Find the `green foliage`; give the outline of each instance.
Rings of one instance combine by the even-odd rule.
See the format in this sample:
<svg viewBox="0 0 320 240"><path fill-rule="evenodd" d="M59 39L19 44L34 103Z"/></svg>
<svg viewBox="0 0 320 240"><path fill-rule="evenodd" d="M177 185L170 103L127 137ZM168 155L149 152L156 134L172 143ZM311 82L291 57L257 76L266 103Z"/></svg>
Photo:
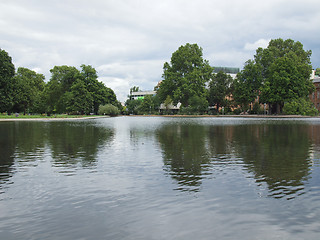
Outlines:
<svg viewBox="0 0 320 240"><path fill-rule="evenodd" d="M312 69L311 63L310 61L311 51L305 51L302 44L299 42L295 42L291 39L285 40L280 39L270 40L269 47L263 50L258 48L255 58L256 63L261 65L264 85L261 88L261 101L274 105L279 105L277 112L278 114L285 102L306 97L313 91L314 87L310 76Z"/></svg>
<svg viewBox="0 0 320 240"><path fill-rule="evenodd" d="M23 110L24 114L25 115L27 111L31 110L30 109L36 101L40 102L41 101L42 91L44 90L45 84L44 79L45 79L44 75L40 74L37 73L29 69L25 68L19 67L15 76L15 81L16 85L15 92L16 92L15 97L15 107L16 111Z"/></svg>
<svg viewBox="0 0 320 240"><path fill-rule="evenodd" d="M224 107L227 105L227 101L226 97L231 93L231 87L233 80L231 76L221 71L219 72L213 76L212 80L209 82L208 101L210 105L216 105L217 112L218 111L220 107Z"/></svg>
<svg viewBox="0 0 320 240"><path fill-rule="evenodd" d="M315 75L318 76L320 76L320 68L317 68L315 71Z"/></svg>
<svg viewBox="0 0 320 240"><path fill-rule="evenodd" d="M251 109L250 114L263 114L264 112L263 107L262 109L259 103L260 102L255 102L253 105L252 110Z"/></svg>
<svg viewBox="0 0 320 240"><path fill-rule="evenodd" d="M45 89L48 108L48 112L54 112L63 113L63 112L87 114L92 113L97 113L100 105L104 105L108 103L116 105L117 101L116 96L112 89L106 87L103 83L98 81L97 71L92 66L83 64L80 71L74 67L64 66L56 66L51 70L52 76Z"/></svg>
<svg viewBox="0 0 320 240"><path fill-rule="evenodd" d="M143 100L141 99L132 100L128 99L125 104L127 108L128 114L138 114L139 110L139 106L141 105Z"/></svg>
<svg viewBox="0 0 320 240"><path fill-rule="evenodd" d="M300 115L315 116L319 114L319 112L318 111L310 100L311 99L305 98L302 98L298 99L294 99L284 104L283 112L286 114L291 115Z"/></svg>
<svg viewBox="0 0 320 240"><path fill-rule="evenodd" d="M127 100L125 106L126 104L127 113L130 114L153 114L157 113L158 110L160 105L160 101L158 96L147 95L142 99L131 100L129 99Z"/></svg>
<svg viewBox="0 0 320 240"><path fill-rule="evenodd" d="M194 96L189 99L189 105L188 107L191 113L196 114L203 114L208 111L208 107L209 105L207 100L205 96L200 96L202 97L196 96Z"/></svg>
<svg viewBox="0 0 320 240"><path fill-rule="evenodd" d="M0 112L10 111L12 108L14 104L14 91L15 87L14 84L13 79L15 72L15 68L11 58L6 51L5 51L0 48Z"/></svg>
<svg viewBox="0 0 320 240"><path fill-rule="evenodd" d="M100 115L104 115L115 116L119 114L120 112L118 108L118 107L115 106L111 104L107 104L105 105L100 105L99 107L98 114Z"/></svg>
<svg viewBox="0 0 320 240"><path fill-rule="evenodd" d="M285 40L281 39L275 39L270 41L268 46L266 49L258 48L254 57L254 60L249 60L242 71L238 75L237 80L234 85L234 100L244 108L251 102L259 96L260 102L269 104L271 108L271 112L275 112L280 113L284 103L296 99L307 97L314 89L312 81L310 78L312 68L310 60L311 51L305 51L302 44L289 39Z"/></svg>
<svg viewBox="0 0 320 240"><path fill-rule="evenodd" d="M166 100L167 96L170 96L172 100L175 106L179 101L184 106L189 106L189 100L194 96L202 96L205 92L205 84L210 80L212 76L213 68L209 65L208 61L204 60L202 56L202 49L196 44L190 44L188 43L184 46L180 46L178 50L172 54L170 65L167 61L164 65L163 70L163 80L160 85L157 93L159 97L162 102Z"/></svg>
<svg viewBox="0 0 320 240"><path fill-rule="evenodd" d="M70 112L76 114L89 114L92 112L93 102L93 98L90 92L87 90L85 82L84 82L80 80L76 80L72 85L70 91L71 89L71 91L64 94L65 101L67 105L66 109L70 114Z"/></svg>
<svg viewBox="0 0 320 240"><path fill-rule="evenodd" d="M82 64L80 72L77 68L70 66L55 66L50 70L51 74L50 81L46 84L44 81L44 76L26 68L20 67L15 75L15 69L10 56L5 51L0 49L0 112L23 111L23 112L42 113L47 112L48 114L53 113L84 113L88 114L93 112L97 113L100 105L104 105L108 103L115 105L121 110L122 107L117 100L114 91L98 81L98 76L96 71L92 66Z"/></svg>
<svg viewBox="0 0 320 240"><path fill-rule="evenodd" d="M236 79L233 84L233 97L236 103L240 105L245 112L248 109L248 105L256 99L259 94L259 90L261 86L262 80L261 72L262 70L261 65L257 64L253 61L252 60L248 60L245 64L244 69L239 73L238 74Z"/></svg>

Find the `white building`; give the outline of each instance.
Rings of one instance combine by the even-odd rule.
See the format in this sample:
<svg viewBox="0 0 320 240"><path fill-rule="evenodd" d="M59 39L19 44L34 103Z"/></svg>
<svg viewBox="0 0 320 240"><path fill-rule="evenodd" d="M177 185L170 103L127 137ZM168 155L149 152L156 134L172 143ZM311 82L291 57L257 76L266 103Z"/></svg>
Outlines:
<svg viewBox="0 0 320 240"><path fill-rule="evenodd" d="M131 92L130 99L135 100L140 99L144 99L145 96L149 95L154 96L156 95L156 91L138 91L136 92Z"/></svg>

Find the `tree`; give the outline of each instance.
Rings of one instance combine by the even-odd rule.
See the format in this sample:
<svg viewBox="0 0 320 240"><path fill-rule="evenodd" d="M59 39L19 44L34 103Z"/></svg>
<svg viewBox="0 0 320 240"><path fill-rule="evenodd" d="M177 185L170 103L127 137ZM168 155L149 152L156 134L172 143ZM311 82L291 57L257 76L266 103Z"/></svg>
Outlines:
<svg viewBox="0 0 320 240"><path fill-rule="evenodd" d="M201 97L205 92L205 84L210 80L212 76L213 68L209 65L208 61L203 59L202 49L196 44L190 44L188 43L184 46L180 46L178 50L172 54L170 63L165 62L163 69L164 69L163 76L163 80L160 85L157 93L161 101L165 101L168 95L171 97L175 105L180 101L182 105L187 107L189 105L189 101L193 96L197 96Z"/></svg>
<svg viewBox="0 0 320 240"><path fill-rule="evenodd" d="M214 75L212 79L209 83L208 97L208 101L210 105L216 105L216 108L218 112L221 105L225 107L227 103L227 99L226 98L230 93L231 85L233 80L231 76L221 71Z"/></svg>
<svg viewBox="0 0 320 240"><path fill-rule="evenodd" d="M104 83L98 81L98 76L96 71L92 66L83 64L80 71L74 67L66 66L56 66L49 71L53 74L52 75L50 80L46 87L45 91L47 98L48 112L59 112L57 113L67 112L92 113L92 112L97 113L100 105L104 105L109 103L114 105L118 105L115 93L109 88L104 85ZM73 98L74 96L78 96L79 93L86 94L81 97ZM82 102L85 98L87 102Z"/></svg>
<svg viewBox="0 0 320 240"><path fill-rule="evenodd" d="M258 96L260 94L260 90L262 82L262 77L261 73L262 69L260 64L258 64L251 60L248 60L245 64L244 69L240 72L238 73L236 78L234 82L233 83L233 97L236 103L242 106L242 110L245 111L248 109L249 104L255 100Z"/></svg>
<svg viewBox="0 0 320 240"><path fill-rule="evenodd" d="M16 86L16 90L15 88L16 93L15 96L16 108L18 109L22 108L25 116L27 110L31 107L32 107L36 100L40 98L41 92L43 91L45 84L44 80L45 78L43 74L39 74L27 68L19 67L15 76Z"/></svg>
<svg viewBox="0 0 320 240"><path fill-rule="evenodd" d="M125 104L129 114L138 114L139 108L139 107L142 103L143 100L141 99L132 100L128 99Z"/></svg>
<svg viewBox="0 0 320 240"><path fill-rule="evenodd" d="M0 112L10 111L13 106L14 102L14 87L13 80L12 82L15 72L15 68L11 58L6 51L5 51L0 48Z"/></svg>
<svg viewBox="0 0 320 240"><path fill-rule="evenodd" d="M52 74L50 80L47 85L45 90L48 109L47 110L49 113L54 112L62 113L67 111L68 103L68 97L71 96L67 93L71 91L71 87L75 81L81 78L80 72L75 67L63 65L64 66L56 66L50 70L51 74Z"/></svg>
<svg viewBox="0 0 320 240"><path fill-rule="evenodd" d="M139 107L139 112L145 114L150 114L154 111L155 107L153 99L153 96L151 95L146 95L142 101L141 105Z"/></svg>
<svg viewBox="0 0 320 240"><path fill-rule="evenodd" d="M84 82L93 99L92 105L92 110L94 113L98 113L98 110L100 105L104 105L108 103L111 104L116 105L116 100L117 102L116 96L112 89L106 87L103 83L98 81L98 76L96 70L91 66L82 64L81 67L81 78Z"/></svg>
<svg viewBox="0 0 320 240"><path fill-rule="evenodd" d="M315 75L318 76L320 76L320 68L317 68L315 71Z"/></svg>
<svg viewBox="0 0 320 240"><path fill-rule="evenodd" d="M90 92L88 91L84 82L80 80L75 80L77 81L73 83L71 87L71 92L66 94L67 106L67 111L70 112L80 114L89 114L92 110L92 108L93 98Z"/></svg>
<svg viewBox="0 0 320 240"><path fill-rule="evenodd" d="M312 68L310 59L311 51L305 51L302 44L299 42L295 42L291 39L285 40L279 39L271 40L266 49L259 48L255 56L255 63L261 66L262 86L260 96L260 101L269 104L271 112L281 113L285 102L290 101L308 96L314 89L312 81L310 78Z"/></svg>
<svg viewBox="0 0 320 240"><path fill-rule="evenodd" d="M105 105L100 105L99 107L98 114L100 115L104 115L115 116L119 114L120 112L118 108L118 107L115 106L111 104L107 104Z"/></svg>

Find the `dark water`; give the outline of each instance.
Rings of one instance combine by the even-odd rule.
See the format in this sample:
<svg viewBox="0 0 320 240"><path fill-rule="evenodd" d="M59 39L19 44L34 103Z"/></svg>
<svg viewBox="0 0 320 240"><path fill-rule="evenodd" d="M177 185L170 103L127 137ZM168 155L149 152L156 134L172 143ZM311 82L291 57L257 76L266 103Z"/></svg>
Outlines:
<svg viewBox="0 0 320 240"><path fill-rule="evenodd" d="M0 122L0 239L190 239L320 239L320 119L279 119L203 118L119 117L103 119L76 121L38 122Z"/></svg>

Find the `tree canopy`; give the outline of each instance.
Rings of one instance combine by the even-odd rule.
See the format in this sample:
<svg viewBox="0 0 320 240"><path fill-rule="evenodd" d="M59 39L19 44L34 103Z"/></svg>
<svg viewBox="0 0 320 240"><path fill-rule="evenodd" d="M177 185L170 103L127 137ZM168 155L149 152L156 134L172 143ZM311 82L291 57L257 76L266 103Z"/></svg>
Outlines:
<svg viewBox="0 0 320 240"><path fill-rule="evenodd" d="M188 43L184 46L180 46L178 50L173 53L171 59L170 63L165 62L163 69L163 80L161 83L157 92L161 101L164 102L169 95L175 105L180 101L182 105L187 107L190 103L190 99L195 96L205 99L205 84L210 80L212 76L213 68L209 65L208 61L203 59L203 55L202 50L197 44L190 44Z"/></svg>
<svg viewBox="0 0 320 240"><path fill-rule="evenodd" d="M310 78L312 68L310 59L311 51L305 51L302 44L298 41L296 42L290 39L284 40L280 38L278 39L270 40L268 47L264 49L260 48L257 49L253 60L249 60L242 71L238 75L238 79L235 84L235 100L239 103L246 104L253 101L259 94L260 102L269 104L271 112L275 112L280 113L285 103L300 98L306 98L314 89L312 81Z"/></svg>
<svg viewBox="0 0 320 240"><path fill-rule="evenodd" d="M0 49L0 112L6 112L10 113L13 111L18 112L22 111L25 113L69 113L82 114L97 113L100 105L112 104L119 108L121 107L113 90L105 86L102 82L98 81L97 71L91 65L81 65L79 71L76 67L63 65L64 66L55 66L50 70L51 76L50 80L46 84L44 75L23 67L19 67L16 72L11 58L6 51Z"/></svg>
<svg viewBox="0 0 320 240"><path fill-rule="evenodd" d="M210 105L216 105L217 112L218 111L220 107L225 107L227 103L227 99L226 98L231 92L231 87L233 80L231 76L221 71L218 72L218 73L214 75L212 79L209 83L208 96L208 100Z"/></svg>
<svg viewBox="0 0 320 240"><path fill-rule="evenodd" d="M11 110L14 104L14 88L13 79L15 72L15 68L13 62L12 64L12 59L4 49L3 51L0 47L0 112Z"/></svg>

